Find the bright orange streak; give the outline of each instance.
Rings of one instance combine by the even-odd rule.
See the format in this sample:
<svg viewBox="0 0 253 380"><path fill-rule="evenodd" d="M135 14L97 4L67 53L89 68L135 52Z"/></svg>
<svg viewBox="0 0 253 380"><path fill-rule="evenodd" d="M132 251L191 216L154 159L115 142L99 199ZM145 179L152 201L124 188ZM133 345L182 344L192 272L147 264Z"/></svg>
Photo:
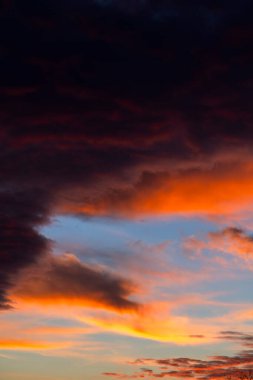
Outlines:
<svg viewBox="0 0 253 380"><path fill-rule="evenodd" d="M77 212L82 212L94 215L104 215L114 213L122 214L128 216L132 216L141 214L146 215L178 213L199 214L226 214L242 210L249 207L253 200L253 164L248 163L243 165L238 165L234 168L220 170L214 169L208 172L194 171L187 171L167 178L162 181L158 181L157 186L153 183L151 187L142 188L137 186L125 194L118 196L110 195L96 200L92 203L79 206L71 204L61 206L61 211L68 213Z"/></svg>
<svg viewBox="0 0 253 380"><path fill-rule="evenodd" d="M101 328L105 330L124 335L147 339L162 342L172 342L178 344L201 344L213 341L213 338L215 330L210 326L201 326L198 324L193 324L185 317L179 317L171 315L166 317L164 316L160 318L143 314L143 316L136 317L132 316L124 318L109 318L83 317L79 319L84 322ZM202 335L201 334L206 332L208 330L208 334Z"/></svg>
<svg viewBox="0 0 253 380"><path fill-rule="evenodd" d="M152 305L143 306L138 312L115 314L108 310L98 311L72 307L71 310L71 318L76 321L82 322L90 327L82 329L80 328L69 329L65 327L59 330L53 327L32 329L27 333L36 334L48 334L52 335L57 334L61 331L61 335L68 334L66 335L80 334L104 332L113 332L113 333L161 342L170 342L178 344L202 344L212 342L216 333L217 326L214 326L207 321L204 323L198 321L184 316L177 316L171 313L170 307L165 303L153 302ZM69 308L65 305L46 305L38 303L36 313L44 313L51 316L67 315ZM32 305L20 302L18 302L18 309L30 310L25 308ZM182 305L182 300L179 300L179 305Z"/></svg>
<svg viewBox="0 0 253 380"><path fill-rule="evenodd" d="M69 347L69 344L65 343L57 343L45 342L47 343L22 340L0 340L0 349L5 350L48 350Z"/></svg>
<svg viewBox="0 0 253 380"><path fill-rule="evenodd" d="M19 304L39 305L44 307L57 305L61 306L65 306L67 305L75 307L86 308L103 309L101 310L115 311L119 313L133 313L137 312L137 309L132 308L119 308L118 306L114 306L102 301L89 299L90 298L70 296L72 297L67 296L44 294L38 295L32 296L34 295L28 295L20 293L11 294L13 302Z"/></svg>

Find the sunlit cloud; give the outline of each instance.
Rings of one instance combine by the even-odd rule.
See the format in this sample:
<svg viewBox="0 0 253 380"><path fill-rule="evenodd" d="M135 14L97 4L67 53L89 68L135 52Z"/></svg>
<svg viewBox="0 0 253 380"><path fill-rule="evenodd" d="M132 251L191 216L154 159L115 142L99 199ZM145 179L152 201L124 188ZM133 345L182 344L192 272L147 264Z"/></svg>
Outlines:
<svg viewBox="0 0 253 380"><path fill-rule="evenodd" d="M128 296L134 292L134 285L129 281L105 272L98 268L88 266L81 262L75 255L70 254L66 254L61 256L53 256L49 255L43 258L41 262L23 271L16 286L12 290L12 298L15 302L15 297L29 303L50 304L69 304L86 307L105 308L119 310L137 310L138 304L133 301L128 300ZM36 282L36 287L33 286Z"/></svg>
<svg viewBox="0 0 253 380"><path fill-rule="evenodd" d="M97 364L104 354L108 361L101 364L108 376L125 378L188 377L204 380L229 375L228 366L252 365L252 352L243 352L228 359L226 353L206 359L187 359L189 350L194 349L197 356L204 355L202 349L224 348L229 351L228 344L243 344L246 351L250 351L252 342L247 332L252 322L252 299L253 239L251 235L253 204L252 21L253 5L251 0L209 1L181 1L121 0L58 1L5 0L1 2L0 127L0 348L4 355L19 355L11 370L5 362L0 374L5 380L32 379L99 379L98 370L84 365L84 358L91 355ZM123 243L119 238L116 245L111 236L107 236L108 250L102 237L91 227L101 220L127 222L122 228L126 236L136 220L143 222L169 219L172 223L169 238L155 227L140 238L138 229ZM80 233L77 226L76 245L71 246L68 230L64 239L69 243L70 249L55 249L52 220L58 216L86 222L90 229L81 248L77 249ZM139 359L144 368L128 374L108 368L114 337L116 342L115 357L131 356L130 351L140 347L149 354L155 369L149 368L148 360ZM152 354L155 346L157 357L162 350L174 348L187 358L161 362ZM195 224L193 233L174 220L179 217ZM204 220L212 226L209 233L201 227ZM44 227L52 232L52 241L47 237ZM36 374L38 368L45 368L45 374ZM88 252L92 238L95 243L92 251ZM230 333L240 328L240 336ZM73 369L65 358L73 359ZM217 337L217 331L228 332Z"/></svg>
<svg viewBox="0 0 253 380"><path fill-rule="evenodd" d="M178 172L147 173L128 189L127 187L123 190L108 192L104 196L96 198L90 204L86 202L83 207L81 202L76 205L67 204L62 206L62 212L71 213L82 213L90 215L121 215L127 217L132 217L150 215L173 215L178 214L187 215L205 215L214 216L235 214L243 211L248 211L252 202L253 184L252 178L253 170L252 161L234 166L215 167L208 170L199 170L192 168L179 170Z"/></svg>
<svg viewBox="0 0 253 380"><path fill-rule="evenodd" d="M210 356L207 360L197 359L191 357L165 358L158 359L154 358L140 358L128 363L131 366L139 367L139 369L128 375L123 373L111 372L105 372L104 375L111 378L128 379L139 379L147 377L154 378L183 378L187 377L195 379L212 379L229 378L231 379L241 377L248 379L252 373L251 366L253 363L253 350L244 350L233 356L220 355ZM252 335L233 331L224 331L219 334L218 338L233 342L239 342L244 347L248 347L248 341L252 346Z"/></svg>
<svg viewBox="0 0 253 380"><path fill-rule="evenodd" d="M227 227L222 230L211 232L205 237L205 240L201 240L193 236L186 239L184 243L185 248L191 251L200 252L207 249L213 252L217 252L226 253L242 259L243 260L247 261L248 269L252 268L253 248L253 238L250 233L248 233L242 229L237 227ZM219 259L222 261L222 258Z"/></svg>
<svg viewBox="0 0 253 380"><path fill-rule="evenodd" d="M30 351L37 350L52 350L62 348L66 348L70 346L71 345L67 342L47 342L43 341L23 340L18 340L13 339L7 340L1 340L0 338L0 349L3 350L13 350L11 351L20 350L26 350Z"/></svg>

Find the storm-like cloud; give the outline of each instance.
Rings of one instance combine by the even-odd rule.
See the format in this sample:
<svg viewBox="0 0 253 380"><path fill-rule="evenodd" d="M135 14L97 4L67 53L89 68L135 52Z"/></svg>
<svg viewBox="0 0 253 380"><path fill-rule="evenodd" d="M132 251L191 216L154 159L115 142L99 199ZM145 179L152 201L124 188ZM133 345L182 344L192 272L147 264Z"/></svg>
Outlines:
<svg viewBox="0 0 253 380"><path fill-rule="evenodd" d="M50 242L44 237L39 234L36 228L39 224L46 221L46 217L45 210L47 206L47 199L44 198L44 194L40 191L32 191L28 190L26 191L6 189L1 188L0 195L0 206L1 210L0 221L0 259L1 263L0 268L0 307L5 309L11 307L7 296L5 290L15 282L15 277L19 270L35 262L40 257L44 255L50 247Z"/></svg>
<svg viewBox="0 0 253 380"><path fill-rule="evenodd" d="M15 284L18 271L35 263L50 250L50 243L37 231L56 213L91 215L118 215L132 217L137 215L179 213L223 214L250 208L253 196L252 136L252 54L250 50L252 31L252 1L207 2L193 1L190 8L187 1L57 1L48 1L10 0L1 3L0 30L2 37L0 71L0 135L1 139L0 162L0 303L2 308L11 307L6 292ZM91 273L84 268L86 277Z"/></svg>

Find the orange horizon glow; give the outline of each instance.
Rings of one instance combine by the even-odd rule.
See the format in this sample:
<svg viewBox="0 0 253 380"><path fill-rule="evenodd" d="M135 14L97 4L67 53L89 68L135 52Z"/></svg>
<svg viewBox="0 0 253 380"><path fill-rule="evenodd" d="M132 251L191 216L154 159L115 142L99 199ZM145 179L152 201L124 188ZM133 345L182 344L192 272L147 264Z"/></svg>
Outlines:
<svg viewBox="0 0 253 380"><path fill-rule="evenodd" d="M56 342L57 343L51 342L39 342L19 339L3 340L0 339L0 349L3 350L25 350L29 351L38 350L52 350L62 348L66 348L70 346L70 344L65 342L66 343Z"/></svg>

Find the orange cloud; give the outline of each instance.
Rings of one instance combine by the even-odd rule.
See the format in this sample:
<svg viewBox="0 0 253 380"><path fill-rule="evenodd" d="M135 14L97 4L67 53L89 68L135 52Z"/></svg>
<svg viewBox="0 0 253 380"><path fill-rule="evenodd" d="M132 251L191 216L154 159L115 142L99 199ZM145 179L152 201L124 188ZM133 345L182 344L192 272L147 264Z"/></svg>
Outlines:
<svg viewBox="0 0 253 380"><path fill-rule="evenodd" d="M69 347L70 344L65 342L64 343L60 342L49 342L31 341L23 339L19 339L1 340L0 338L0 349L3 350L26 350L30 351L37 350L50 350Z"/></svg>
<svg viewBox="0 0 253 380"><path fill-rule="evenodd" d="M15 301L17 310L32 314L55 316L63 315L74 321L84 322L88 327L81 328L77 327L69 328L65 327L57 328L51 326L39 327L31 329L30 333L35 334L58 335L74 335L94 333L106 331L124 335L164 342L172 342L178 344L200 344L212 341L212 337L217 329L218 321L211 319L201 320L187 316L187 307L195 305L206 305L214 307L224 306L214 300L210 299L210 295L204 297L199 294L187 294L180 295L166 294L166 299L157 292L154 286L144 294L145 302L140 303L135 297L140 294L138 286L134 288L130 280L125 280L119 276L115 277L108 272L95 266L89 266L80 262L76 256L68 254L59 256L47 255L35 265L31 266L22 272L18 279L16 286L11 289L10 298ZM175 284L182 274L177 275L176 269L171 273L162 272L162 281L167 274L169 280ZM151 253L163 251L167 244L163 244L154 247L150 247ZM128 273L132 272L132 263L127 263L124 277L129 278ZM163 259L156 269L151 259L149 263L159 278L160 265ZM183 281L191 281L194 277L193 273L184 272L187 278ZM145 281L146 270L143 275L139 269L140 281ZM166 286L164 281L158 283ZM138 245L141 252L143 247Z"/></svg>
<svg viewBox="0 0 253 380"><path fill-rule="evenodd" d="M58 318L64 315L68 320L72 321L73 327L57 327L48 325L46 321L42 326L28 327L22 328L26 337L31 335L40 338L41 336L58 338L63 336L68 339L78 335L96 334L102 332L108 332L161 342L170 342L178 344L200 344L213 341L213 337L217 329L217 324L209 320L201 321L197 319L187 317L186 312L181 315L177 315L173 311L178 311L178 307L186 306L190 304L199 305L203 303L203 297L196 295L185 295L182 297L174 297L170 300L161 302L157 301L150 301L150 304L144 305L136 311L115 313L115 311L110 310L105 307L103 309L93 308L88 309L78 304L73 304L70 309L67 301L61 304L55 303L45 304L43 300L37 299L36 304L28 299L24 300L16 298L17 302L16 307L18 311L24 315L35 315L45 318ZM205 300L209 306L211 301ZM84 324L84 327L80 326L80 322ZM215 300L210 304L215 305Z"/></svg>
<svg viewBox="0 0 253 380"><path fill-rule="evenodd" d="M229 227L222 230L223 231L213 232L209 233L210 243L213 248L219 250L229 253L246 256L253 256L253 237L244 232L242 229L231 227Z"/></svg>
<svg viewBox="0 0 253 380"><path fill-rule="evenodd" d="M227 227L220 231L212 232L208 233L207 241L200 240L194 237L186 238L185 245L186 248L192 250L201 251L204 249L208 249L222 252L231 254L246 259L253 259L253 237L240 228L234 227Z"/></svg>
<svg viewBox="0 0 253 380"><path fill-rule="evenodd" d="M95 313L83 315L79 315L78 319L81 321L91 325L96 326L103 330L112 332L118 334L130 336L162 342L169 342L179 344L200 344L213 341L213 336L216 330L216 328L207 322L205 323L183 316L172 314L171 305L165 302L154 302L150 305L143 306L142 310L135 314L113 315L110 313ZM181 303L181 300L178 300L178 305ZM172 307L177 308L174 304Z"/></svg>
<svg viewBox="0 0 253 380"><path fill-rule="evenodd" d="M39 327L26 330L28 334L63 335L74 335L94 333L106 331L124 335L164 342L172 342L178 344L200 344L212 341L212 337L217 329L216 321L210 320L201 321L187 316L187 307L195 305L210 305L219 307L224 305L211 299L206 294L204 298L199 294L169 294L159 300L160 295L156 291L153 285L144 295L138 291L138 295L145 299L141 304L136 297L136 288L132 288L130 279L126 282L120 277L107 277L107 271L103 272L95 266L89 267L79 261L75 255L67 255L55 256L49 255L38 263L24 270L18 279L17 285L11 289L10 296L16 303L15 307L20 311L25 311L29 314L56 316L62 315L74 321L84 322L87 328L73 327L69 328L49 326ZM166 277L175 284L182 275L180 271L178 276L175 268L173 276L169 273L162 272L162 280ZM183 284L195 278L192 272L185 272L185 278ZM129 262L124 273L125 279L130 272L132 267ZM145 281L146 271L143 275L139 269L140 281ZM163 251L165 245L160 245L155 249ZM159 274L160 266L154 269ZM155 247L150 247L152 253ZM158 283L166 285L165 281ZM149 264L152 268L152 259ZM130 296L135 297L130 301ZM182 313L182 307L186 309Z"/></svg>
<svg viewBox="0 0 253 380"><path fill-rule="evenodd" d="M102 271L99 267L88 266L80 262L77 257L71 254L66 254L61 256L56 256L48 255L36 264L25 269L20 275L16 285L11 290L11 300L18 302L24 302L45 305L66 304L84 307L89 307L107 309L117 311L127 312L136 310L140 306L135 302L127 298L134 292L134 286L130 281L123 279L108 272Z"/></svg>
<svg viewBox="0 0 253 380"><path fill-rule="evenodd" d="M250 208L253 200L253 165L251 161L232 165L222 164L216 168L215 163L211 169L201 170L201 162L200 169L183 169L167 174L166 172L160 173L144 173L140 180L130 188L126 188L113 191L95 199L90 198L90 201L84 203L80 202L75 204L67 203L59 205L58 212L69 213L81 213L93 215L98 215L119 214L132 217L135 215L161 215L182 213L183 214L205 214L216 215L229 214Z"/></svg>

